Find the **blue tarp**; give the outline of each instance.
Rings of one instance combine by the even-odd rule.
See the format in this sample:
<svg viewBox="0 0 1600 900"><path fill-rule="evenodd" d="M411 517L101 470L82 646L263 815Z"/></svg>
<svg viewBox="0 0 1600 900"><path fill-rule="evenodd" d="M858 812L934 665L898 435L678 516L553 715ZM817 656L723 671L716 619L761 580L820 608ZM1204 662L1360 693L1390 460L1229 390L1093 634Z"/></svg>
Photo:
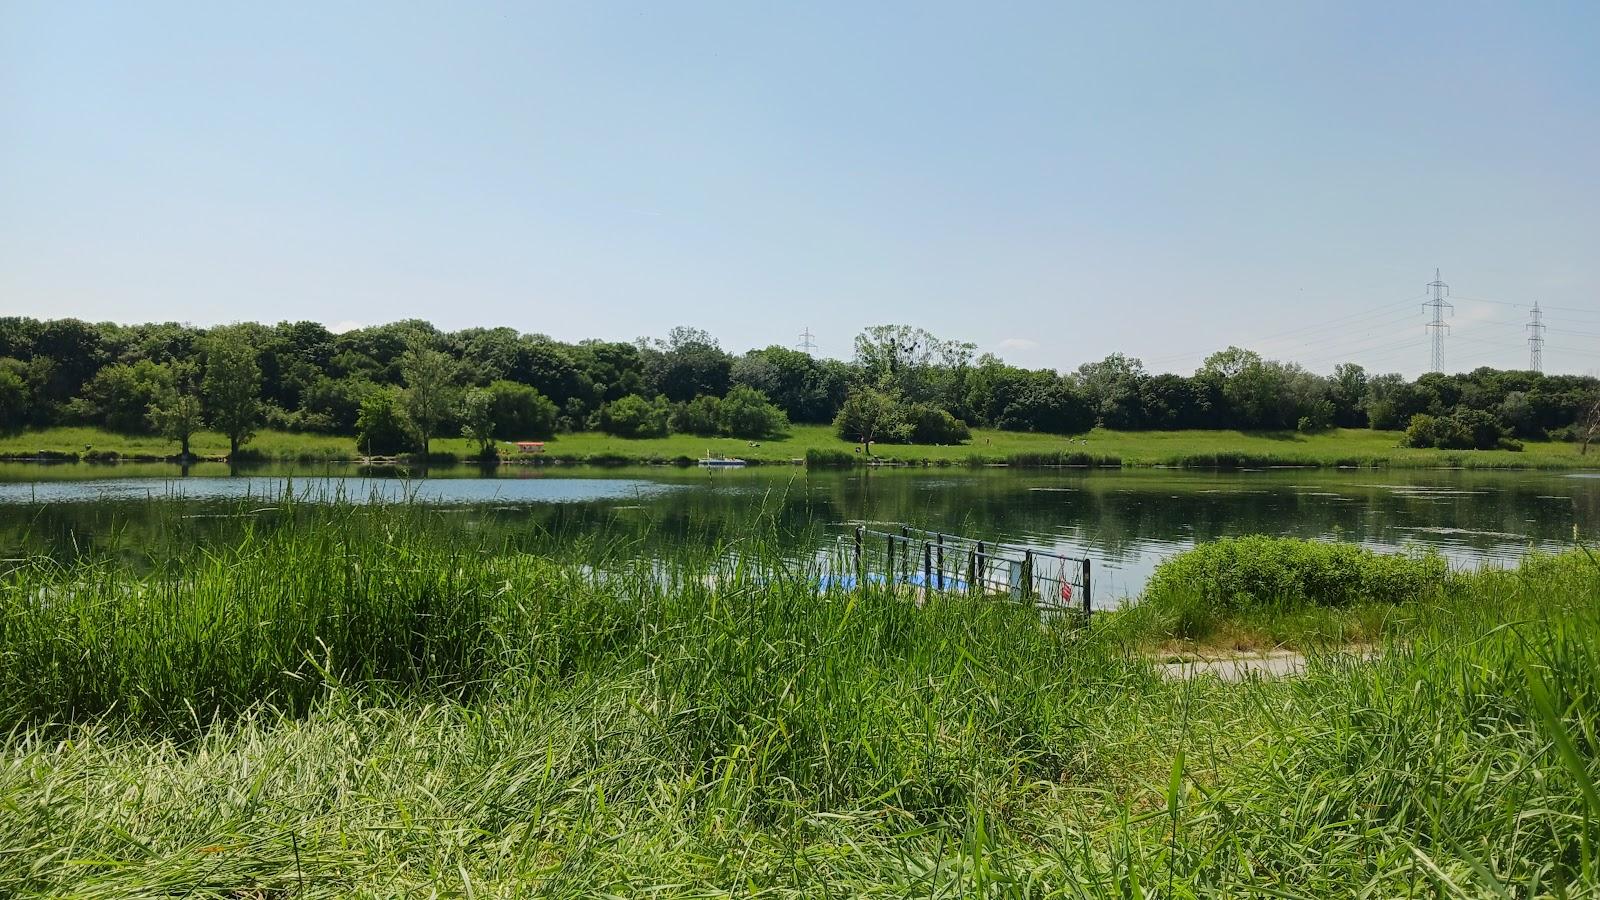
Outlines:
<svg viewBox="0 0 1600 900"><path fill-rule="evenodd" d="M895 577L894 583L919 587L932 586L935 590L964 591L968 589L968 584L964 580L945 575L941 581L940 576L935 574L930 582L921 571ZM850 574L820 576L818 583L819 589L855 590L858 585L858 577ZM868 573L865 577L865 582L870 585L884 585L889 583L888 577L880 573Z"/></svg>

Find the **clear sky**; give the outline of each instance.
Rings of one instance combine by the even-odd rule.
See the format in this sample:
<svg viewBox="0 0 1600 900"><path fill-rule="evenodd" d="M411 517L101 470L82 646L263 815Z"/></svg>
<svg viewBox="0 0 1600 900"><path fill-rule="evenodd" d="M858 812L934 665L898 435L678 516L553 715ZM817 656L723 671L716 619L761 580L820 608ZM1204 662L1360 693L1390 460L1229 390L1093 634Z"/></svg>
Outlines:
<svg viewBox="0 0 1600 900"><path fill-rule="evenodd" d="M629 339L685 323L709 329L730 349L793 343L808 325L826 355L848 356L852 336L867 324L906 323L970 341L1020 364L1062 369L1121 350L1160 370L1190 371L1207 352L1234 342L1323 371L1346 359L1414 375L1428 362L1419 300L1437 265L1458 299L1446 367L1525 366L1527 303L1547 306L1546 371L1600 370L1600 2L1565 3L794 3L22 3L0 0L0 313L123 321L319 320L337 328L420 316L448 329L501 324L563 338Z"/></svg>

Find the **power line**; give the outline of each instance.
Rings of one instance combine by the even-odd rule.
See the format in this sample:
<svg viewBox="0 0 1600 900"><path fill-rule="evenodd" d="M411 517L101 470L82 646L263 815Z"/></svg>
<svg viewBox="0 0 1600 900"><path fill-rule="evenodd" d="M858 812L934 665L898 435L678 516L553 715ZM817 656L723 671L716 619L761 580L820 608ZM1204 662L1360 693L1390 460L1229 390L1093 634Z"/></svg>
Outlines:
<svg viewBox="0 0 1600 900"><path fill-rule="evenodd" d="M1525 308L1531 305L1527 303L1508 301L1498 299L1452 295L1452 300L1488 303L1507 306ZM1559 306L1535 303L1546 310L1553 310L1593 316L1600 316L1600 310L1586 308Z"/></svg>
<svg viewBox="0 0 1600 900"><path fill-rule="evenodd" d="M1409 352L1416 349L1418 341L1414 338L1408 338L1398 341L1363 345L1324 354L1319 354L1297 360L1302 365L1319 365L1336 360L1353 361L1356 356L1371 358L1403 349Z"/></svg>
<svg viewBox="0 0 1600 900"><path fill-rule="evenodd" d="M1542 350L1544 343L1544 336L1545 326L1542 321L1542 312L1536 300L1531 313L1531 320L1526 327L1529 333L1528 339L1530 358L1530 370L1535 372L1542 373Z"/></svg>
<svg viewBox="0 0 1600 900"><path fill-rule="evenodd" d="M1390 327L1378 332L1343 338L1321 343L1315 346L1305 345L1294 354L1294 360L1305 363L1344 357L1349 358L1358 353L1365 353L1380 345L1387 346L1396 341L1396 335L1410 329L1397 327L1402 323L1396 323L1395 327ZM1400 340L1406 345L1415 348L1418 343L1418 338L1408 337ZM1409 317L1414 318L1418 313L1412 312Z"/></svg>
<svg viewBox="0 0 1600 900"><path fill-rule="evenodd" d="M1432 345L1431 372L1443 372L1443 363L1444 337L1449 328L1444 319L1446 310L1450 310L1453 316L1453 306L1445 298L1448 294L1449 286L1441 280L1437 267L1435 280L1426 285L1432 292L1432 299L1423 304L1424 309L1431 309L1433 319L1425 327L1430 330Z"/></svg>
<svg viewBox="0 0 1600 900"><path fill-rule="evenodd" d="M1333 326L1349 327L1364 319L1389 321L1400 304L1408 305L1419 297L1427 296L1425 292L1399 300L1389 301L1379 305L1278 332L1241 341L1240 346L1255 346L1283 338L1308 332L1329 328ZM1202 351L1189 351L1142 359L1144 363L1152 365L1192 358L1202 358L1216 349ZM1371 324L1380 324L1376 320Z"/></svg>

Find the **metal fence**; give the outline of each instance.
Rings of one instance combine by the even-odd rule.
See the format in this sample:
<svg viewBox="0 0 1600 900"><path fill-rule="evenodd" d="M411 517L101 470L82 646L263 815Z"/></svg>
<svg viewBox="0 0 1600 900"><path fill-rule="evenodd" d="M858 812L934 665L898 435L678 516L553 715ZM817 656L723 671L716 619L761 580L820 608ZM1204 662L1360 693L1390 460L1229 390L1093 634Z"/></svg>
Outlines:
<svg viewBox="0 0 1600 900"><path fill-rule="evenodd" d="M1092 571L1091 560L974 539L897 524L890 531L858 526L840 537L841 550L855 568L853 577L834 576L832 582L844 586L877 583L918 587L930 591L1002 594L1048 609L1091 609Z"/></svg>

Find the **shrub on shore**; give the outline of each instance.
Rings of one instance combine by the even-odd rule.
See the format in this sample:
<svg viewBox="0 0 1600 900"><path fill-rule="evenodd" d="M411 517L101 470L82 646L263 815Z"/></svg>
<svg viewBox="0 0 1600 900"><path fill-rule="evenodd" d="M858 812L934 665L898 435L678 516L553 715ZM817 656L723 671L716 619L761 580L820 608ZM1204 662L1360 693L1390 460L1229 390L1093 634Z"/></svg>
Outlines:
<svg viewBox="0 0 1600 900"><path fill-rule="evenodd" d="M1439 591L1448 570L1444 559L1436 554L1381 554L1351 543L1254 536L1206 542L1159 565L1150 579L1141 602L1161 608L1190 610L1186 615L1216 617L1267 606L1347 606L1359 603L1401 603L1425 598Z"/></svg>
<svg viewBox="0 0 1600 900"><path fill-rule="evenodd" d="M812 448L807 450L805 457L805 463L808 468L848 468L857 464L860 460L859 454L835 449Z"/></svg>

